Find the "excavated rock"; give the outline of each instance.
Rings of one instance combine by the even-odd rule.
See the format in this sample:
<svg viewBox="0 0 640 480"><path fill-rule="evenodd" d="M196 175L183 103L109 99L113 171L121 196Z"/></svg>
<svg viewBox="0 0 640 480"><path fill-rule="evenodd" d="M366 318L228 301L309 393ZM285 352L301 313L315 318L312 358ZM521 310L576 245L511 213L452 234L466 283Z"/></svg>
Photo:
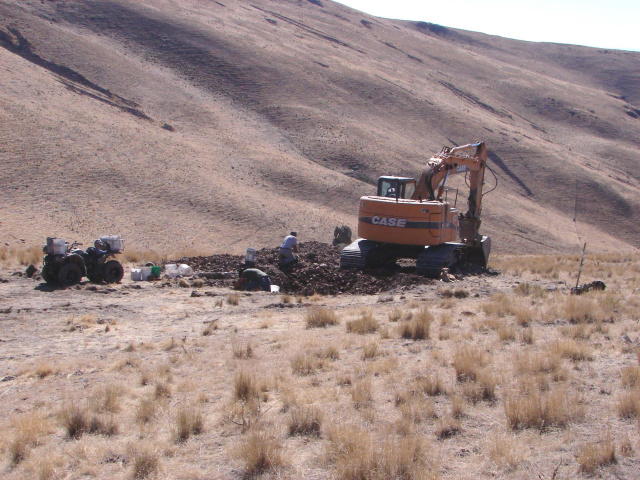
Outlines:
<svg viewBox="0 0 640 480"><path fill-rule="evenodd" d="M340 269L339 262L341 247L317 242L305 242L299 244L299 263L291 272L285 273L278 268L278 248L262 249L256 253L255 267L264 271L270 276L273 284L279 285L281 292L301 295L350 293L355 294L373 294L418 284L429 284L435 282L414 273L414 267L397 266L391 269L366 269L362 271L350 269ZM207 285L224 286L232 286L235 280L220 278L224 272L236 272L244 264L244 256L222 254L205 257L185 257L175 262L189 264L199 276L206 279Z"/></svg>

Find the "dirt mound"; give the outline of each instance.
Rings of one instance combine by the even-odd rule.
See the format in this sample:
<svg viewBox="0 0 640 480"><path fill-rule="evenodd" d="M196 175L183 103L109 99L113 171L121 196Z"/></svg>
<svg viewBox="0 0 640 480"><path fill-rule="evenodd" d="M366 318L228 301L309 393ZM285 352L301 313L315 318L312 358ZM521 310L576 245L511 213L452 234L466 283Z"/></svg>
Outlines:
<svg viewBox="0 0 640 480"><path fill-rule="evenodd" d="M341 247L313 241L299 244L299 262L295 269L286 275L278 269L278 248L259 250L256 255L256 267L268 273L273 283L280 286L282 292L305 295L350 293L357 294L373 294L412 285L433 283L434 281L414 273L414 267L398 265L392 269L367 269L363 271L348 269L340 269L339 262ZM192 266L197 273L207 278L209 283L216 285L231 285L233 280L218 278L224 272L237 272L238 268L244 264L244 257L224 254L205 257L185 257L178 261Z"/></svg>

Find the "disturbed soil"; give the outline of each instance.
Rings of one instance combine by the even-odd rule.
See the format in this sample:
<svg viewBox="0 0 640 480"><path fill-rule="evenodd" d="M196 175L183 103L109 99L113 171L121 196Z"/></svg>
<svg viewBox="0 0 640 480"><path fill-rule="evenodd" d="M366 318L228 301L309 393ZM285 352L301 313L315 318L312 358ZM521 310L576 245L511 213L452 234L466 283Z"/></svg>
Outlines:
<svg viewBox="0 0 640 480"><path fill-rule="evenodd" d="M340 253L344 245L334 246L323 243L310 241L299 244L299 262L295 267L285 273L278 268L278 248L259 250L256 254L256 268L261 269L269 275L273 284L278 285L283 293L310 295L317 293L323 295L332 295L345 293L369 295L387 291L400 289L419 284L432 285L435 281L416 274L412 266L397 265L391 269L384 268L361 271L353 269L340 269L339 261ZM233 280L218 280L210 279L224 272L234 272L244 264L244 257L223 254L206 257L185 257L179 260L195 269L196 273L208 279L207 283L211 285L233 285Z"/></svg>

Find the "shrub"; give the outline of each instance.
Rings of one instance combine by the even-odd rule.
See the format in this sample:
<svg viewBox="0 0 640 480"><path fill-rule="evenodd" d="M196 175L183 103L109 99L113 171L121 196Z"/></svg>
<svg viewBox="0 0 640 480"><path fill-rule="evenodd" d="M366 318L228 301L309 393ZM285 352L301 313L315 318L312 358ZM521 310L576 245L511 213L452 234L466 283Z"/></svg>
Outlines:
<svg viewBox="0 0 640 480"><path fill-rule="evenodd" d="M339 323L335 312L326 308L317 306L312 307L308 308L305 317L307 328L322 328Z"/></svg>

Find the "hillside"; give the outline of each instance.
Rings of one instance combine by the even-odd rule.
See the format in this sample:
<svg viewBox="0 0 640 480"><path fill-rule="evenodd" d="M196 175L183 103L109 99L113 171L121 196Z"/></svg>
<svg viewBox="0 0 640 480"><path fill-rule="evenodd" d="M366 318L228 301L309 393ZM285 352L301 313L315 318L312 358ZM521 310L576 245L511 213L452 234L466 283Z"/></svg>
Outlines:
<svg viewBox="0 0 640 480"><path fill-rule="evenodd" d="M0 238L9 245L41 243L48 234L87 241L104 232L121 232L130 247L168 252L187 248L238 253L248 246L273 246L293 227L307 240L329 241L335 224L356 225L358 196L373 191L370 181L384 174L418 175L428 157L444 146L486 140L498 188L485 198L483 230L493 237L496 252L575 252L584 240L596 251L639 248L640 159L640 53L523 42L445 28L433 24L378 19L326 0L257 0L250 3L234 0L0 1L0 183Z"/></svg>

